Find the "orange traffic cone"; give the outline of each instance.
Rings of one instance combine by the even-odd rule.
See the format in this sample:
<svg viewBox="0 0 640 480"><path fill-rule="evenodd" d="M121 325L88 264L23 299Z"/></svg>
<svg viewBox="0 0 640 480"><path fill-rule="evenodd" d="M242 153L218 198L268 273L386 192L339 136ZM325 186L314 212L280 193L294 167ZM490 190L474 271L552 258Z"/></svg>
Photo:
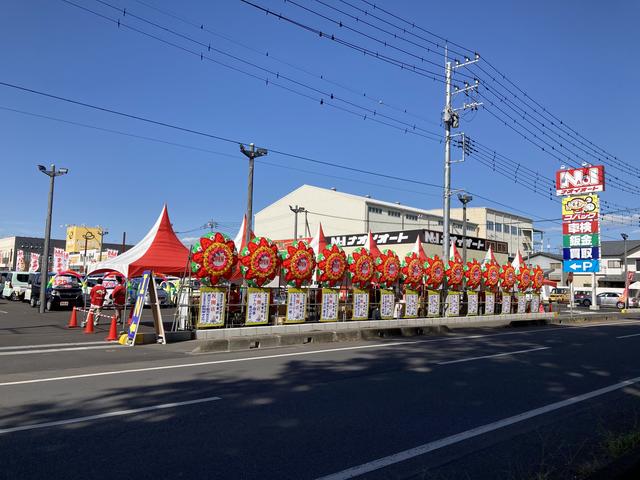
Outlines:
<svg viewBox="0 0 640 480"><path fill-rule="evenodd" d="M111 323L109 332L108 337L105 338L106 341L116 341L118 340L117 331L117 322L116 317L114 314L111 319Z"/></svg>
<svg viewBox="0 0 640 480"><path fill-rule="evenodd" d="M68 325L68 328L76 328L78 327L77 316L76 307L73 307L72 311Z"/></svg>
<svg viewBox="0 0 640 480"><path fill-rule="evenodd" d="M90 310L86 320L86 323L84 331L85 334L91 334L95 333L94 330L94 315L92 310Z"/></svg>

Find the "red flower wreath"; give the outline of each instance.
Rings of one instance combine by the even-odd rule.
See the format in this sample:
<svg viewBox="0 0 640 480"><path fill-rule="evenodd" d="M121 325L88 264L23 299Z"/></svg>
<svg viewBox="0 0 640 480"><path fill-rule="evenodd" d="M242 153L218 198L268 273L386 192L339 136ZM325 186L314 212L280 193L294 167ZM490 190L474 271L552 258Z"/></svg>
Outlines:
<svg viewBox="0 0 640 480"><path fill-rule="evenodd" d="M274 279L278 272L279 259L277 246L270 240L264 237L254 237L242 251L239 258L240 262L241 273L250 285L260 287Z"/></svg>
<svg viewBox="0 0 640 480"><path fill-rule="evenodd" d="M413 252L405 256L402 266L401 272L404 283L406 286L414 290L418 288L422 284L424 275L424 267L419 257L418 253Z"/></svg>
<svg viewBox="0 0 640 480"><path fill-rule="evenodd" d="M484 265L484 282L486 289L491 290L495 290L497 286L500 279L500 266L494 260Z"/></svg>
<svg viewBox="0 0 640 480"><path fill-rule="evenodd" d="M193 246L191 268L197 278L208 279L212 286L216 285L223 279L228 279L233 272L233 268L237 262L237 253L234 241L222 233L217 232L205 235Z"/></svg>
<svg viewBox="0 0 640 480"><path fill-rule="evenodd" d="M385 288L390 288L398 279L401 272L400 261L396 253L386 248L376 260L376 268L379 277L378 280L380 287Z"/></svg>
<svg viewBox="0 0 640 480"><path fill-rule="evenodd" d="M316 264L315 257L313 250L305 241L300 240L287 247L286 252L283 252L283 261L282 265L285 277L285 281L290 285L300 288L304 284L308 283L312 278Z"/></svg>
<svg viewBox="0 0 640 480"><path fill-rule="evenodd" d="M467 264L465 275L467 279L467 288L473 289L478 288L482 279L482 266L475 259Z"/></svg>
<svg viewBox="0 0 640 480"><path fill-rule="evenodd" d="M317 264L317 275L316 277L318 282L329 287L335 287L341 283L345 274L347 266L347 259L345 254L341 247L335 244L330 244L323 249L318 255Z"/></svg>
<svg viewBox="0 0 640 480"><path fill-rule="evenodd" d="M428 258L424 265L427 286L434 288L438 288L442 284L444 277L445 273L445 269L443 261L438 257L440 256L436 255L432 258Z"/></svg>
<svg viewBox="0 0 640 480"><path fill-rule="evenodd" d="M503 290L508 291L512 289L515 284L517 279L514 267L510 264L505 264L507 265L502 266L502 272L500 276L501 280L501 286Z"/></svg>
<svg viewBox="0 0 640 480"><path fill-rule="evenodd" d="M351 278L352 284L358 288L366 288L375 278L376 269L375 268L375 260L366 248L360 247L355 250L349 257L349 271Z"/></svg>
<svg viewBox="0 0 640 480"><path fill-rule="evenodd" d="M531 271L524 263L520 269L518 276L517 274L518 285L518 289L523 292L527 290L531 285L532 280Z"/></svg>
<svg viewBox="0 0 640 480"><path fill-rule="evenodd" d="M532 287L534 291L538 292L542 288L544 281L544 273L540 266L536 266L532 271Z"/></svg>

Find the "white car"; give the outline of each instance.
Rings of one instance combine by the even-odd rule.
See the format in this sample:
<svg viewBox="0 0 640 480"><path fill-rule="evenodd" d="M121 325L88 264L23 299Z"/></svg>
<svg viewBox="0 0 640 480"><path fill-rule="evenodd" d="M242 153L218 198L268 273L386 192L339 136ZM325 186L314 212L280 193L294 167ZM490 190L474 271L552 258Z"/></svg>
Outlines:
<svg viewBox="0 0 640 480"><path fill-rule="evenodd" d="M4 287L2 292L2 296L11 300L21 300L24 296L25 292L29 286L29 272L7 272L6 278L4 283Z"/></svg>

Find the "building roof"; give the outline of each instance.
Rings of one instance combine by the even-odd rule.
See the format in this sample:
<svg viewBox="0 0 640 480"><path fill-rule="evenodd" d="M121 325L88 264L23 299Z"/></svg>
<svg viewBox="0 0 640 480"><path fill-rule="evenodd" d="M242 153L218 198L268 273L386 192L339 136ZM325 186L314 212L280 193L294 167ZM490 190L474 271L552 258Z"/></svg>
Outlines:
<svg viewBox="0 0 640 480"><path fill-rule="evenodd" d="M625 242L622 240L617 240L613 241L601 241L601 256L606 257L620 257L620 258L624 256L624 246ZM640 247L640 240L627 240L627 254Z"/></svg>
<svg viewBox="0 0 640 480"><path fill-rule="evenodd" d="M531 254L527 259L531 259L535 257L542 256L558 261L562 261L563 259L562 255L552 253L548 252L538 252Z"/></svg>

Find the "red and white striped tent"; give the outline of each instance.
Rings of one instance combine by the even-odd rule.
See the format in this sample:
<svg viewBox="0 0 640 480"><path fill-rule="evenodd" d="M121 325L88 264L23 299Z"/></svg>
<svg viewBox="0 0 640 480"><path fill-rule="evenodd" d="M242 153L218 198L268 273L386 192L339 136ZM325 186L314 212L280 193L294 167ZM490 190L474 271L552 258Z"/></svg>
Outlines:
<svg viewBox="0 0 640 480"><path fill-rule="evenodd" d="M165 204L160 215L152 228L140 242L124 253L110 259L94 264L90 269L90 273L97 273L109 271L116 271L130 278L139 276L146 270L151 270L155 273L169 275L182 275L185 271L189 255L188 250L177 237L171 225L168 214L167 206Z"/></svg>

